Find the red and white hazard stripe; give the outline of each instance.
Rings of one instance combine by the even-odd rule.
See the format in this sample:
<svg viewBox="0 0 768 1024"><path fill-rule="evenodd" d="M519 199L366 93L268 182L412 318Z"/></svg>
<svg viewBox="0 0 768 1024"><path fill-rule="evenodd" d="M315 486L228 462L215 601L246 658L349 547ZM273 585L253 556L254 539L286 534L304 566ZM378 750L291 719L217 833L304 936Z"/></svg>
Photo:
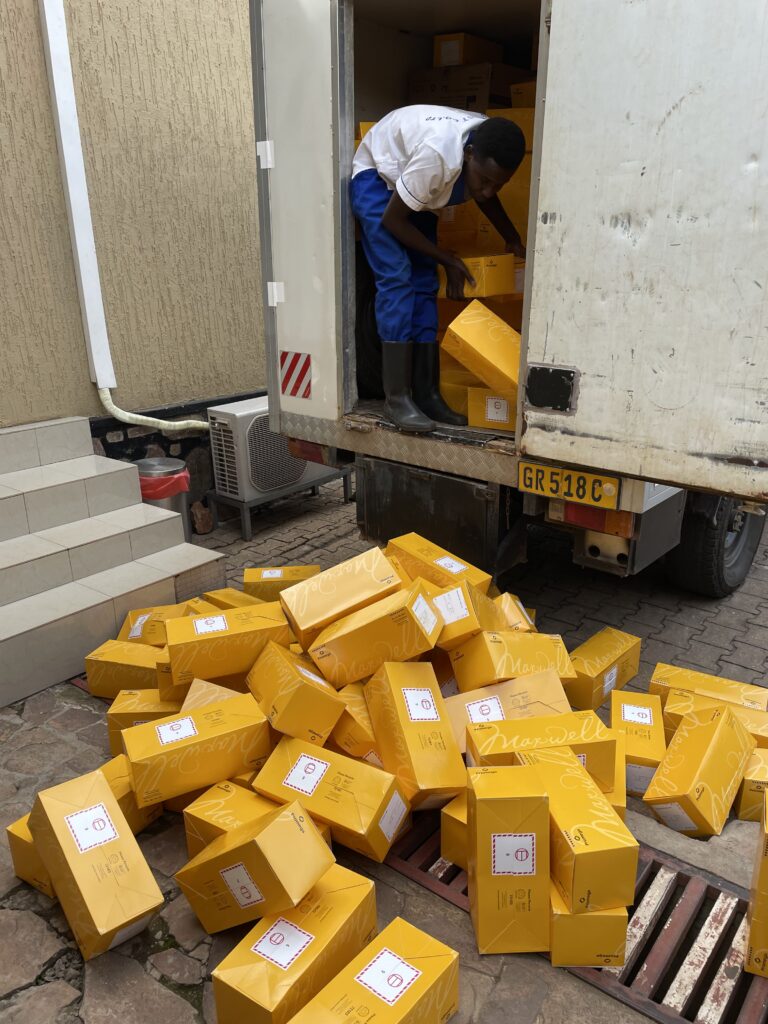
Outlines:
<svg viewBox="0 0 768 1024"><path fill-rule="evenodd" d="M311 363L311 355L304 353L280 351L281 391L283 395L307 399L311 397L312 374Z"/></svg>

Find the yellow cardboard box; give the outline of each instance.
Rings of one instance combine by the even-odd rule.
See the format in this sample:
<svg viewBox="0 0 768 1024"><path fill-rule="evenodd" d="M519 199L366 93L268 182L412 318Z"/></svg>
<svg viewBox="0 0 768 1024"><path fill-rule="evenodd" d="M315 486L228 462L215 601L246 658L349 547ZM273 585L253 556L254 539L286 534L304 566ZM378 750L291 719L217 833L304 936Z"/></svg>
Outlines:
<svg viewBox="0 0 768 1024"><path fill-rule="evenodd" d="M614 785L613 789L605 793L607 799L623 822L625 820L627 805L626 772L626 734L619 732L615 732L616 748L616 755Z"/></svg>
<svg viewBox="0 0 768 1024"><path fill-rule="evenodd" d="M500 681L554 669L563 682L575 678L575 672L561 638L545 634L505 631L480 633L449 653L459 690L465 692Z"/></svg>
<svg viewBox="0 0 768 1024"><path fill-rule="evenodd" d="M162 652L153 646L129 642L108 640L86 657L85 666L89 692L94 696L114 699L122 689L157 689L157 664Z"/></svg>
<svg viewBox="0 0 768 1024"><path fill-rule="evenodd" d="M407 819L409 804L400 784L393 775L363 761L359 761L325 748L321 750L305 741L284 737L254 780L253 787L257 792L278 802L284 802L298 798L314 819L330 824L334 840L377 861L383 861Z"/></svg>
<svg viewBox="0 0 768 1024"><path fill-rule="evenodd" d="M163 808L160 803L155 803L139 806L133 788L129 762L123 753L106 762L99 769L105 778L132 832L137 834L147 827L162 814Z"/></svg>
<svg viewBox="0 0 768 1024"><path fill-rule="evenodd" d="M553 966L570 967L614 967L623 966L625 959L628 915L625 907L578 914L571 913L553 882L550 889L551 925L550 959Z"/></svg>
<svg viewBox="0 0 768 1024"><path fill-rule="evenodd" d="M50 874L38 854L29 827L29 813L6 827L6 836L14 872L17 877L53 900L57 900Z"/></svg>
<svg viewBox="0 0 768 1024"><path fill-rule="evenodd" d="M213 605L220 608L225 609L240 607L249 607L257 604L264 603L261 599L247 594L242 591L232 587L228 587L206 592L203 596L204 600Z"/></svg>
<svg viewBox="0 0 768 1024"><path fill-rule="evenodd" d="M626 735L626 791L632 796L643 796L666 752L666 743L663 723L661 701L658 695L614 691L611 695L611 728Z"/></svg>
<svg viewBox="0 0 768 1024"><path fill-rule="evenodd" d="M365 696L363 683L349 684L336 692L344 704L344 709L340 718L331 735L333 743L343 752L354 758L366 759L372 752L380 758L377 748L376 739Z"/></svg>
<svg viewBox="0 0 768 1024"><path fill-rule="evenodd" d="M692 691L680 690L669 690L667 694L666 703L664 707L664 723L667 740L670 741L685 714L727 706L752 736L759 748L768 748L768 713L710 697L706 697Z"/></svg>
<svg viewBox="0 0 768 1024"><path fill-rule="evenodd" d="M500 252L488 253L482 251L482 247L475 244L468 248L462 247L462 259L477 283L473 286L465 282L464 293L466 297L476 299L495 296L502 296L522 293L524 288L525 270L525 261L509 253ZM438 266L439 285L438 296L446 297L447 282L443 266ZM453 354L463 362L455 352L448 348L449 353ZM453 324L448 333L454 330Z"/></svg>
<svg viewBox="0 0 768 1024"><path fill-rule="evenodd" d="M196 597L185 603L185 616L203 616L208 617L218 614L219 609L217 605L200 597Z"/></svg>
<svg viewBox="0 0 768 1024"><path fill-rule="evenodd" d="M495 598L495 602L500 608L504 616L505 622L504 629L525 632L537 632L534 619L517 596L509 593L504 593Z"/></svg>
<svg viewBox="0 0 768 1024"><path fill-rule="evenodd" d="M503 392L516 390L519 382L520 334L480 302L474 300L451 324L442 340L442 348L474 374L489 388Z"/></svg>
<svg viewBox="0 0 768 1024"><path fill-rule="evenodd" d="M227 778L249 769L257 770L270 753L271 743L268 723L252 696L247 694L189 711L182 715L126 729L123 734L123 740L139 807L165 800L215 784L222 777Z"/></svg>
<svg viewBox="0 0 768 1024"><path fill-rule="evenodd" d="M501 63L503 59L503 47L499 44L471 34L463 33L456 33L436 35L433 41L433 64L434 68L485 63Z"/></svg>
<svg viewBox="0 0 768 1024"><path fill-rule="evenodd" d="M466 871L468 867L468 836L467 831L468 801L466 789L441 809L441 857Z"/></svg>
<svg viewBox="0 0 768 1024"><path fill-rule="evenodd" d="M517 390L497 391L487 388L470 387L467 393L467 404L468 426L488 430L514 432L516 428Z"/></svg>
<svg viewBox="0 0 768 1024"><path fill-rule="evenodd" d="M430 597L429 587L422 580L418 579L408 587L346 616L324 629L308 650L311 657L324 676L337 687L369 677L387 661L399 661L414 658L433 648L443 626L443 622Z"/></svg>
<svg viewBox="0 0 768 1024"><path fill-rule="evenodd" d="M768 789L768 750L759 747L752 754L745 770L744 778L738 792L735 807L737 817L741 820L760 821L765 798L765 794Z"/></svg>
<svg viewBox="0 0 768 1024"><path fill-rule="evenodd" d="M503 611L485 594L469 583L464 582L444 588L434 597L433 602L440 613L444 624L437 641L437 646L446 651L460 645L481 631L492 631L501 630L506 627L506 621Z"/></svg>
<svg viewBox="0 0 768 1024"><path fill-rule="evenodd" d="M471 916L479 953L510 953L546 951L549 947L550 912L549 901L550 870L549 803L547 792L537 773L527 768L502 768L469 769L467 791L468 889Z"/></svg>
<svg viewBox="0 0 768 1024"><path fill-rule="evenodd" d="M255 793L250 787L250 777L248 786L237 784L234 780L217 784L204 792L183 809L185 832L188 853L191 859L216 838L249 822L255 821L279 808L277 803ZM331 843L330 828L323 822L316 826L329 847Z"/></svg>
<svg viewBox="0 0 768 1024"><path fill-rule="evenodd" d="M399 559L390 555L388 559L394 568L398 576L399 576L404 587L410 586L413 582L411 576L407 573Z"/></svg>
<svg viewBox="0 0 768 1024"><path fill-rule="evenodd" d="M688 690L713 699L761 711L768 711L768 689L756 685L744 683L670 665L659 663L654 670L648 691L660 695L664 705L670 690Z"/></svg>
<svg viewBox="0 0 768 1024"><path fill-rule="evenodd" d="M678 831L694 836L717 835L722 831L742 780L748 762L755 747L755 742L728 706L686 715L682 720L643 798L661 822Z"/></svg>
<svg viewBox="0 0 768 1024"><path fill-rule="evenodd" d="M298 583L317 576L321 571L321 565L249 568L244 569L244 594L268 602L278 601L282 591Z"/></svg>
<svg viewBox="0 0 768 1024"><path fill-rule="evenodd" d="M391 539L385 553L395 555L407 571L414 579L421 577L441 588L449 587L465 581L470 583L483 593L487 593L492 578L490 574L456 557L444 549L415 533L411 533Z"/></svg>
<svg viewBox="0 0 768 1024"><path fill-rule="evenodd" d="M396 918L369 945L292 1018L291 1024L331 1024L335 1022L375 1024L441 1024L450 1020L458 1010L458 953L400 918Z"/></svg>
<svg viewBox="0 0 768 1024"><path fill-rule="evenodd" d="M466 770L450 724L441 692L431 665L424 663L404 663L386 662L365 686L365 696L378 743L377 747L385 769L396 776L413 808L425 809L439 807L455 797L466 785Z"/></svg>
<svg viewBox="0 0 768 1024"><path fill-rule="evenodd" d="M218 684L195 678L190 685L179 710L187 711L199 708L238 696L238 692Z"/></svg>
<svg viewBox="0 0 768 1024"><path fill-rule="evenodd" d="M514 122L520 128L524 135L525 139L525 149L527 153L531 153L533 148L533 142L535 115L535 108L531 107L514 107L510 108L491 109L487 111L488 117L503 117Z"/></svg>
<svg viewBox="0 0 768 1024"><path fill-rule="evenodd" d="M325 743L344 711L344 702L339 699L333 686L316 673L314 664L306 658L295 655L280 645L270 641L247 676L249 689L273 728L284 734L309 741L320 746Z"/></svg>
<svg viewBox="0 0 768 1024"><path fill-rule="evenodd" d="M337 620L402 589L402 582L394 568L379 548L375 547L359 555L281 592L280 597L281 603L292 629L304 650L308 649L324 628Z"/></svg>
<svg viewBox="0 0 768 1024"><path fill-rule="evenodd" d="M112 753L116 755L122 753L122 730L129 727L173 715L180 710L180 705L174 701L161 701L158 689L145 689L143 690L124 690L119 692L107 711L107 726L109 746Z"/></svg>
<svg viewBox="0 0 768 1024"><path fill-rule="evenodd" d="M569 748L551 748L530 751L520 756L522 762L535 768L549 796L551 867L552 877L571 914L582 914L630 906L634 899L639 846L611 805Z"/></svg>
<svg viewBox="0 0 768 1024"><path fill-rule="evenodd" d="M106 778L97 771L38 793L28 822L37 852L47 871L83 958L87 960L121 943L144 929L154 914L163 904L163 896L141 852Z"/></svg>
<svg viewBox="0 0 768 1024"><path fill-rule="evenodd" d="M615 734L604 725L593 711L580 711L541 717L489 723L470 724L467 728L467 753L475 766L512 765L524 763L522 754L529 751L548 748L569 747L603 792L613 791L616 757Z"/></svg>
<svg viewBox="0 0 768 1024"><path fill-rule="evenodd" d="M189 684L175 685L172 679L169 653L167 646L158 652L156 668L156 686L161 700L182 704L189 689Z"/></svg>
<svg viewBox="0 0 768 1024"><path fill-rule="evenodd" d="M123 642L131 642L160 647L164 647L166 643L166 634L165 623L168 619L182 616L186 614L186 603L133 610L128 613L118 634L117 640Z"/></svg>
<svg viewBox="0 0 768 1024"><path fill-rule="evenodd" d="M533 718L571 712L560 678L552 668L542 672L469 691L446 698L445 707L461 753L466 751L467 727L470 723L504 721L508 719Z"/></svg>
<svg viewBox="0 0 768 1024"><path fill-rule="evenodd" d="M571 652L570 657L577 674L576 680L567 683L566 692L573 707L586 710L599 708L613 691L622 689L638 672L641 646L641 639L610 627L606 627Z"/></svg>
<svg viewBox="0 0 768 1024"><path fill-rule="evenodd" d="M212 976L218 1024L285 1024L330 981L375 937L377 930L374 882L338 865L333 865L312 888L296 908L261 920L214 970Z"/></svg>
<svg viewBox="0 0 768 1024"><path fill-rule="evenodd" d="M297 906L336 860L302 805L294 801L217 837L174 876L202 925L210 934Z"/></svg>
<svg viewBox="0 0 768 1024"><path fill-rule="evenodd" d="M759 838L755 856L747 918L748 934L744 968L749 973L768 978L768 827L766 823L768 819L768 799L764 793L759 820L761 824Z"/></svg>
<svg viewBox="0 0 768 1024"><path fill-rule="evenodd" d="M278 603L264 603L252 607L218 610L216 614L208 616L191 616L171 620L166 624L172 684L189 686L195 677L212 681L249 671L268 642L272 640L287 647L292 639L287 621Z"/></svg>

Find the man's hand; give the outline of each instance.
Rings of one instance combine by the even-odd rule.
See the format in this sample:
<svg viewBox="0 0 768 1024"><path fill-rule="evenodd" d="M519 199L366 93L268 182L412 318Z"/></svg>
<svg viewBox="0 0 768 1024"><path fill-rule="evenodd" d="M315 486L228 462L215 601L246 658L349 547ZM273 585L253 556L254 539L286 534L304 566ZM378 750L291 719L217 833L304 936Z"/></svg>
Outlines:
<svg viewBox="0 0 768 1024"><path fill-rule="evenodd" d="M446 294L449 299L458 300L464 300L464 285L466 280L473 287L477 284L466 264L458 257L449 255L444 259L443 264L447 279Z"/></svg>

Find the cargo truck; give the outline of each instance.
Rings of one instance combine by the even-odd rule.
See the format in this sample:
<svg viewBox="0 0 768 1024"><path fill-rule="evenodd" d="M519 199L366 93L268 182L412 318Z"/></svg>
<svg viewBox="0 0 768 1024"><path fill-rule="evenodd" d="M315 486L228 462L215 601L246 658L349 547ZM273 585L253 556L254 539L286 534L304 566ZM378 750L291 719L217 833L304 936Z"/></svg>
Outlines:
<svg viewBox="0 0 768 1024"><path fill-rule="evenodd" d="M254 99L266 344L272 429L292 438L295 451L320 462L356 464L359 519L364 534L377 541L413 529L499 574L524 558L527 525L536 521L571 532L575 562L627 576L664 557L672 581L706 595L723 596L742 584L760 542L768 493L768 180L768 63L764 58L764 5L750 0L664 0L275 0L251 0ZM467 31L499 45L507 65L530 67L531 41L538 38L536 69L527 73L533 119L527 225L527 256L521 305L521 355L514 431L442 427L426 437L399 434L384 417L382 404L361 400L358 385L375 366L376 350L347 193L357 127L409 102L432 62L435 35ZM500 106L493 81L496 65L487 64L481 86L464 84L465 107ZM434 102L463 103L439 80Z"/></svg>

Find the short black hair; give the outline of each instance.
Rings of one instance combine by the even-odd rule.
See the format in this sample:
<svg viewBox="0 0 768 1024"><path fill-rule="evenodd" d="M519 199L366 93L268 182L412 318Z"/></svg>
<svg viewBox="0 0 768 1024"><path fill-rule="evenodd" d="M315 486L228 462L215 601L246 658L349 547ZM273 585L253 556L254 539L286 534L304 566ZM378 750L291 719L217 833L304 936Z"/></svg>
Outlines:
<svg viewBox="0 0 768 1024"><path fill-rule="evenodd" d="M471 144L476 155L482 159L492 158L500 167L513 172L518 168L525 154L525 138L520 126L504 117L489 117L472 132Z"/></svg>

